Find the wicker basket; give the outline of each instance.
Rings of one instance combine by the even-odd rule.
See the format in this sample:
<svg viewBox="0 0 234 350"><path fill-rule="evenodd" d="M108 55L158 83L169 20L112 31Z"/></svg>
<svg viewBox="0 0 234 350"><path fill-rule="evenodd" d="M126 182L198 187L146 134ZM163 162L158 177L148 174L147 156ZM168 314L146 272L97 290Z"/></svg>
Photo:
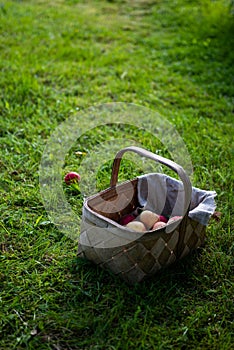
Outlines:
<svg viewBox="0 0 234 350"><path fill-rule="evenodd" d="M130 284L137 283L146 278L155 274L158 270L171 264L185 256L192 250L200 246L204 243L205 233L206 226L192 219L188 216L188 212L191 200L192 188L189 178L181 166L172 161L159 156L141 148L132 146L119 151L114 159L110 187L99 193L86 199L83 208L83 212L80 237L78 251L78 256L85 258L95 263L121 277ZM119 219L124 215L132 212L139 206L138 195L138 178L117 185L119 167L123 154L128 151L133 152L156 161L167 166L175 171L182 181L184 188L183 217L178 224L167 225L160 229L144 232L134 232L119 224ZM157 195L157 184L155 184L155 191Z"/></svg>

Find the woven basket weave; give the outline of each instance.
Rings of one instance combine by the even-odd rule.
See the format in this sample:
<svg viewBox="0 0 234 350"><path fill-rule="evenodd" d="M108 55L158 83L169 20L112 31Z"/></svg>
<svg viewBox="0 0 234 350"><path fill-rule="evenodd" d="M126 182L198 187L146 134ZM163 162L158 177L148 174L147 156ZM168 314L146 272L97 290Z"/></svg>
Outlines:
<svg viewBox="0 0 234 350"><path fill-rule="evenodd" d="M113 163L111 182L109 188L97 194L86 199L83 208L83 212L80 237L78 251L78 256L86 258L95 263L121 277L130 284L137 283L146 278L153 275L162 268L167 266L182 258L192 250L200 246L204 243L205 233L206 226L188 217L188 210L191 198L192 188L189 178L181 166L172 161L159 156L141 148L132 146L123 149L117 153ZM126 214L131 213L139 206L137 188L138 178L117 185L119 167L123 154L128 151L134 152L142 156L152 159L173 169L179 176L184 186L183 217L178 224L171 224L171 230L168 224L162 228L153 231L139 232L134 232L119 224L119 219ZM157 194L157 185L154 192Z"/></svg>

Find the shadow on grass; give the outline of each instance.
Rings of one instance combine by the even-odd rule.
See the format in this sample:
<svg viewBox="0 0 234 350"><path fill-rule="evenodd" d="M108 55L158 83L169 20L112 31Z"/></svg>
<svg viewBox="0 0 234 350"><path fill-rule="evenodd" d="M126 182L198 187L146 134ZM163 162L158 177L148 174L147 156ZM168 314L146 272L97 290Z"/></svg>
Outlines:
<svg viewBox="0 0 234 350"><path fill-rule="evenodd" d="M37 337L30 342L36 347L38 343L55 345L62 349L71 347L72 349L89 348L96 346L95 349L108 348L107 342L109 338L109 345L120 343L116 348L123 348L123 344L128 343L128 337L137 337L147 331L148 328L161 327L165 337L169 326L173 327L185 317L185 309L188 313L189 305L195 302L197 292L195 288L193 279L194 267L200 254L199 250L171 266L162 270L153 277L133 286L129 286L119 278L84 259L78 258L68 261L67 269L71 272L70 278L61 289L63 290L59 297L57 308L55 308L54 299L52 304L48 305L49 309L45 316L43 329L39 332Z"/></svg>
<svg viewBox="0 0 234 350"><path fill-rule="evenodd" d="M71 270L73 275L76 276L82 269L85 276L86 286L98 283L101 285L109 285L109 287L114 288L118 291L124 288L129 296L133 295L139 295L147 299L147 295L144 291L152 291L157 290L157 294L162 294L162 298L166 297L164 292L168 293L174 289L180 290L180 289L184 290L194 270L194 265L200 254L202 254L199 249L182 259L169 266L158 271L155 275L145 279L141 282L133 285L130 285L121 279L121 277L114 275L111 271L105 270L85 259L76 257L71 264Z"/></svg>

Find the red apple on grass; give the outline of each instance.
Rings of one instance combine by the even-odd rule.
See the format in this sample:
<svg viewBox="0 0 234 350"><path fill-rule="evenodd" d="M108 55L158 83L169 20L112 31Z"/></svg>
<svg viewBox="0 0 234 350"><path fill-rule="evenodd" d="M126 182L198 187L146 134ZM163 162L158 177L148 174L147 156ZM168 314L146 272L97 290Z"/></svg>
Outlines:
<svg viewBox="0 0 234 350"><path fill-rule="evenodd" d="M74 184L79 182L81 178L81 177L78 173L74 172L70 172L66 174L64 178L65 183L68 185Z"/></svg>

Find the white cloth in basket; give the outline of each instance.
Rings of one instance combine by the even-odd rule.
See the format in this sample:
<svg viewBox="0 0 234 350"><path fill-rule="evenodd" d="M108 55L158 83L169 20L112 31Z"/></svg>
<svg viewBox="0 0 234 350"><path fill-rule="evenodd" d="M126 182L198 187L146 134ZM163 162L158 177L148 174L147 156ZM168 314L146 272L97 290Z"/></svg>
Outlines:
<svg viewBox="0 0 234 350"><path fill-rule="evenodd" d="M151 174L143 175L138 177L138 196L139 204L145 209L167 216L184 216L184 192L183 183L180 181L164 174L158 173L149 173ZM215 191L207 191L194 187L192 187L191 203L190 204L188 216L192 219L204 225L208 225L209 219L214 212L216 207L216 204L214 199L217 194Z"/></svg>

